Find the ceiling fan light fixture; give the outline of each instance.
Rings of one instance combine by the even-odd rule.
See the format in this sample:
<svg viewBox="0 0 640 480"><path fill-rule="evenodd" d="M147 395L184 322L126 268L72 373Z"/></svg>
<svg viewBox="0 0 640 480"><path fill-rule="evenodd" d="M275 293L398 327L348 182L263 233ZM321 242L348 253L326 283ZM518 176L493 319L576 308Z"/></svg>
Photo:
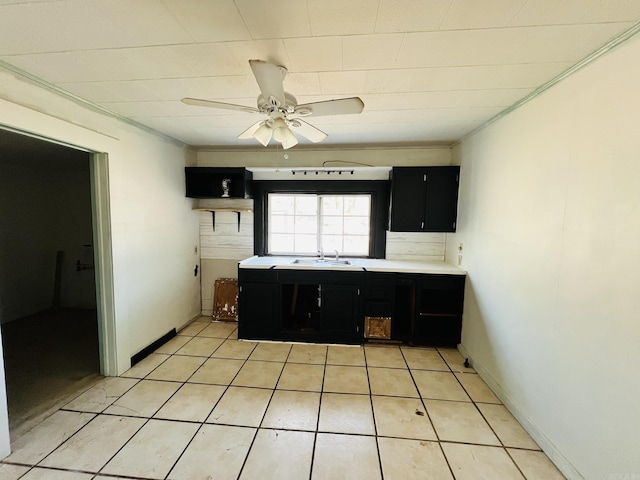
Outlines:
<svg viewBox="0 0 640 480"><path fill-rule="evenodd" d="M188 105L263 114L268 116L267 120L255 123L237 137L241 140L254 138L266 147L270 142L272 138L281 143L284 149L290 148L298 143L297 134L301 135L305 139L315 143L325 140L329 135L298 117L316 116L327 116L362 113L365 105L359 97L354 97L321 101L299 105L295 97L289 93L284 91L283 81L287 73L287 69L280 65L260 60L252 59L249 63L260 90L257 100L257 108L236 104L186 97L181 101Z"/></svg>
<svg viewBox="0 0 640 480"><path fill-rule="evenodd" d="M284 119L279 117L273 120L273 127L274 131L273 134L273 138L277 141L281 143L287 141L293 134L289 129Z"/></svg>
<svg viewBox="0 0 640 480"><path fill-rule="evenodd" d="M264 146L266 147L271 139L273 132L272 128L265 122L254 132L253 137L257 140Z"/></svg>
<svg viewBox="0 0 640 480"><path fill-rule="evenodd" d="M281 142L282 144L283 149L285 150L294 146L298 144L298 140L297 139L293 133L289 131L289 135L285 140Z"/></svg>

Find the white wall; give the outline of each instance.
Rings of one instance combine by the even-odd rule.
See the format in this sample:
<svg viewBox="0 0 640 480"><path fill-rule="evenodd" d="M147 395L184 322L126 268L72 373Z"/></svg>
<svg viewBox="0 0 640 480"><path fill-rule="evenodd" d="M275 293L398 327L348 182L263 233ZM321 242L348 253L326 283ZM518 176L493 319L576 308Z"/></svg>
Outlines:
<svg viewBox="0 0 640 480"><path fill-rule="evenodd" d="M195 163L195 153L181 145L124 123L66 99L0 69L0 124L41 135L108 154L108 166L115 308L115 329L117 352L117 373L127 370L131 356L172 328L180 327L199 314L200 309L199 278L193 275L194 266L199 263L199 255L193 251L198 244L198 214L191 210L191 201L184 196L184 165ZM0 458L9 453L9 440L4 405L0 400ZM1 383L0 398L5 397Z"/></svg>
<svg viewBox="0 0 640 480"><path fill-rule="evenodd" d="M601 479L640 478L640 384L636 367L640 361L640 336L638 280L640 273L640 141L638 118L640 111L640 38L635 38L572 76L529 103L465 141L454 150L454 158L461 163L461 183L457 234L447 237L447 258L454 263L459 242L464 242L462 267L469 271L461 347L477 369L569 478Z"/></svg>

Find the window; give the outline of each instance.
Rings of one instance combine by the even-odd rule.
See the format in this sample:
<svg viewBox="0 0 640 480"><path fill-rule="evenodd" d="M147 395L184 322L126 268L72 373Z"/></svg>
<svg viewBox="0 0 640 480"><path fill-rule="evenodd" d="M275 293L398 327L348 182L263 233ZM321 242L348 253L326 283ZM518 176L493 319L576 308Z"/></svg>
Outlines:
<svg viewBox="0 0 640 480"><path fill-rule="evenodd" d="M370 252L370 244L371 194L320 194L304 193L298 194L268 193L268 254L314 255L321 250L330 255L336 250L342 255L355 256L368 256Z"/></svg>
<svg viewBox="0 0 640 480"><path fill-rule="evenodd" d="M369 207L368 228L368 251L362 251L365 247L358 248L356 253L349 253L352 249L345 240L346 245L335 248L327 243L321 245L329 257L336 248L342 255L357 256L363 255L372 258L385 258L386 240L386 227L388 223L389 197L389 180L320 180L309 179L305 180L263 180L253 181L251 186L254 199L254 255L281 255L316 255L318 248L318 235L322 241L335 240L329 237L333 234L324 224L318 225L319 220L323 218L322 208L318 203L318 197L337 197L348 200L358 196L368 198ZM305 253L297 252L295 246L297 240L302 240L303 231L296 232L292 225L302 227L302 222L295 218L296 208L294 199L293 209L279 208L272 208L272 200L278 201L288 197L290 203L292 198L307 197L313 198L315 228L311 242L314 246L307 245ZM342 223L343 232L342 237L358 240L351 228L356 224L356 219L348 216L350 220ZM272 243L285 237L269 238L273 235L284 234L289 238L289 249L282 244ZM272 211L291 218L270 218ZM332 215L326 215L328 222ZM285 230L288 221L289 230ZM273 225L274 221L280 225ZM322 235L323 229L326 236Z"/></svg>

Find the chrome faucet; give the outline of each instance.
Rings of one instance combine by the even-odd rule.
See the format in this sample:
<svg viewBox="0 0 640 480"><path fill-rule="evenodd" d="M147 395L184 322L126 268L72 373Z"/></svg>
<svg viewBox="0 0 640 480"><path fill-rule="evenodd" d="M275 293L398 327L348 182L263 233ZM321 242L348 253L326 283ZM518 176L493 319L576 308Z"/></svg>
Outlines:
<svg viewBox="0 0 640 480"><path fill-rule="evenodd" d="M333 251L335 251L335 261L339 261L339 253L337 249Z"/></svg>
<svg viewBox="0 0 640 480"><path fill-rule="evenodd" d="M318 251L318 255L320 258L320 260L324 260L324 252L322 248L321 247Z"/></svg>

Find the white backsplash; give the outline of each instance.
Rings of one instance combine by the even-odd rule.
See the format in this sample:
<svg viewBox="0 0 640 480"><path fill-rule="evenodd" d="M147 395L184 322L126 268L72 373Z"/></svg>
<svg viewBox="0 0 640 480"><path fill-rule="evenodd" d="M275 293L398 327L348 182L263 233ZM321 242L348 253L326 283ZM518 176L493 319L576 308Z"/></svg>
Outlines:
<svg viewBox="0 0 640 480"><path fill-rule="evenodd" d="M200 246L202 259L219 259L242 260L253 255L253 212L241 213L240 231L238 231L237 214L232 212L216 212L216 219L215 232L212 227L212 217L210 212L200 212ZM386 232L386 258L392 260L440 261L444 260L446 237L446 233L398 232Z"/></svg>
<svg viewBox="0 0 640 480"><path fill-rule="evenodd" d="M400 232L392 232L388 231L386 239L386 258L390 260L443 261L445 255L446 233Z"/></svg>

